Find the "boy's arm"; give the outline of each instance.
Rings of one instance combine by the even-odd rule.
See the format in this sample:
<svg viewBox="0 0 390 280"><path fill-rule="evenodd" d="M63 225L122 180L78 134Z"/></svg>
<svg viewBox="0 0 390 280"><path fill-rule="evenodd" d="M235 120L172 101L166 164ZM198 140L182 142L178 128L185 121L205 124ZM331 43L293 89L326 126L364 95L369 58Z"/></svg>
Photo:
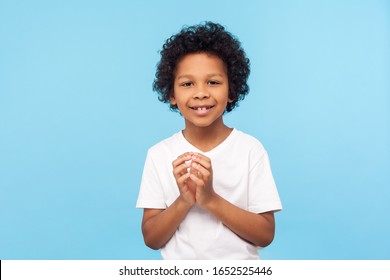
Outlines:
<svg viewBox="0 0 390 280"><path fill-rule="evenodd" d="M203 155L198 154L193 159L192 167L198 171L198 176L191 174L190 178L196 185L196 200L198 204L209 211L226 226L241 237L257 246L264 247L268 246L272 241L274 237L275 227L274 214L273 212L269 212L258 214L244 210L236 206L214 192L212 184L212 177L213 173L210 159Z"/></svg>
<svg viewBox="0 0 390 280"><path fill-rule="evenodd" d="M188 183L188 179L190 174L187 170L189 164L185 162L191 159L190 153L185 153L177 158L172 164L173 168L173 172L180 194L176 200L166 209L144 209L142 224L142 232L144 237L144 241L147 246L155 250L159 249L168 242L195 202L195 196L194 191Z"/></svg>
<svg viewBox="0 0 390 280"><path fill-rule="evenodd" d="M187 214L191 207L190 205L181 199L181 197L178 197L175 202L171 204L168 208L164 209L144 209L142 224L142 231L144 239L145 244L149 247L156 250L159 249L166 244L175 232L177 228L180 224Z"/></svg>
<svg viewBox="0 0 390 280"><path fill-rule="evenodd" d="M264 247L268 246L273 241L275 230L274 212L269 212L258 214L244 210L232 204L217 194L215 194L215 197L206 204L202 206L209 211L226 226L241 237L257 246Z"/></svg>

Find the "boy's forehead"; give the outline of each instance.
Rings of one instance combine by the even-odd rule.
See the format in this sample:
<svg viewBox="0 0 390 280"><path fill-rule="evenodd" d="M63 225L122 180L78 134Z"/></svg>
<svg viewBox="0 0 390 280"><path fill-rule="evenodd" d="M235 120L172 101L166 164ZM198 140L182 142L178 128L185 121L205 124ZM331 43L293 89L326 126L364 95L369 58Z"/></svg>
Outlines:
<svg viewBox="0 0 390 280"><path fill-rule="evenodd" d="M193 54L188 54L184 56L177 62L176 69L176 74L180 76L185 74L187 72L205 72L213 70L216 74L226 73L226 66L222 59L215 55L207 53L191 53Z"/></svg>

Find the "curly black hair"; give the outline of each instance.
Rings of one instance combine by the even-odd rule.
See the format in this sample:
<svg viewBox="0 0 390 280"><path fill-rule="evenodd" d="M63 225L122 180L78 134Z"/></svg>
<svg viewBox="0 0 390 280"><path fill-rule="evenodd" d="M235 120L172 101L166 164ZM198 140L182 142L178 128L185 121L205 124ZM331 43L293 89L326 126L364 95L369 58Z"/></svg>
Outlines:
<svg viewBox="0 0 390 280"><path fill-rule="evenodd" d="M199 53L206 53L217 56L226 64L229 84L229 98L234 101L227 104L225 111L230 112L237 106L238 101L243 100L250 90L247 84L247 80L250 73L250 63L239 41L221 25L211 22L206 22L203 24L183 27L179 33L167 39L160 53L161 59L157 66L156 76L153 85L153 90L159 94L159 100L165 103L170 103L170 98L173 94L173 90L176 66L181 59L188 54ZM170 104L171 111L178 111L177 106Z"/></svg>

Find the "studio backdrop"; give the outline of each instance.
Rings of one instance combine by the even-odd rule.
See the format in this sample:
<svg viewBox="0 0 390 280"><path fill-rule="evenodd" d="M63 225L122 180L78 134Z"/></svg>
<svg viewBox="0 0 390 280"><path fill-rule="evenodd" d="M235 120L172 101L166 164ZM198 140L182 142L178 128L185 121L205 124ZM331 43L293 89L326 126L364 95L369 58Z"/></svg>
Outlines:
<svg viewBox="0 0 390 280"><path fill-rule="evenodd" d="M160 259L160 253L145 247L141 232L142 210L135 208L146 152L149 147L183 128L184 123L181 115L170 111L168 105L159 102L152 88L156 67L164 40L186 25L193 25L208 20L220 23L239 38L251 62L250 93L235 110L225 116L226 124L253 135L263 143L269 154L273 173L283 205L283 211L276 214L276 235L272 244L260 252L262 259L390 259L390 100L390 2L385 0L330 0L268 1L264 0L224 1L127 1L123 0L97 1L1 0L0 5L0 259Z"/></svg>

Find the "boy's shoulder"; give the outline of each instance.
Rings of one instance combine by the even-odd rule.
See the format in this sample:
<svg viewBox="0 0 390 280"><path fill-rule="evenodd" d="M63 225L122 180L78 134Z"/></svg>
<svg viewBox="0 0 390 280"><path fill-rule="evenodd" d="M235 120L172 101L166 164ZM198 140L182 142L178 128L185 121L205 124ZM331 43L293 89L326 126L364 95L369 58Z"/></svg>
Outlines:
<svg viewBox="0 0 390 280"><path fill-rule="evenodd" d="M150 147L148 151L150 153L158 153L165 150L170 149L180 144L180 135L181 131L179 131L168 137L158 142Z"/></svg>
<svg viewBox="0 0 390 280"><path fill-rule="evenodd" d="M263 145L258 138L255 137L247 133L236 129L237 136L238 140L242 146L245 146L249 148L251 147L255 147L261 150L265 150L264 146Z"/></svg>

